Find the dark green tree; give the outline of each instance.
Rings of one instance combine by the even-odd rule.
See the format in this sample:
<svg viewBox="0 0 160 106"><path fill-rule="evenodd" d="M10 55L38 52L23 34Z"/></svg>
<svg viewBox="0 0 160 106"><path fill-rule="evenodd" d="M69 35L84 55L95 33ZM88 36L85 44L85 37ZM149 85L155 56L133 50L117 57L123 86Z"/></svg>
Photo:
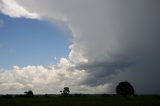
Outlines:
<svg viewBox="0 0 160 106"><path fill-rule="evenodd" d="M129 82L125 81L124 82L120 82L116 87L116 91L117 95L127 96L128 95L134 95L134 88L133 87Z"/></svg>
<svg viewBox="0 0 160 106"><path fill-rule="evenodd" d="M34 95L32 91L30 90L28 91L23 92L25 93L26 97L33 97Z"/></svg>
<svg viewBox="0 0 160 106"><path fill-rule="evenodd" d="M69 87L64 87L63 91L60 91L62 96L68 96L70 92Z"/></svg>

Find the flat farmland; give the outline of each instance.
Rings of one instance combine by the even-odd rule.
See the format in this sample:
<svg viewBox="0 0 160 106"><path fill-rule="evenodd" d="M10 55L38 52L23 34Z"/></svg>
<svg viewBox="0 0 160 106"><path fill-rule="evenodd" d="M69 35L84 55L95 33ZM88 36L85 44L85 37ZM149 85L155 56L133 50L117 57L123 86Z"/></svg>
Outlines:
<svg viewBox="0 0 160 106"><path fill-rule="evenodd" d="M28 97L23 97L5 98L0 97L0 106L160 106L160 96L130 96L126 97L118 96L65 96L67 97L59 96L35 96L37 97L26 98Z"/></svg>

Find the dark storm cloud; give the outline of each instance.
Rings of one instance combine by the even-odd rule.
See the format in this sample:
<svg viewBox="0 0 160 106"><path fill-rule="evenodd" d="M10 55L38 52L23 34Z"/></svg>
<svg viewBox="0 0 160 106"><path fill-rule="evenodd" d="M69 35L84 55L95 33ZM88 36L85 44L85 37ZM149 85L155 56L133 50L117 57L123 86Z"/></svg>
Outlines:
<svg viewBox="0 0 160 106"><path fill-rule="evenodd" d="M132 65L132 62L130 61L124 60L124 61L122 60L118 60L120 61L116 61L111 63L103 62L99 62L95 61L94 63L82 64L79 65L74 68L81 70L86 70L86 71L88 74L89 75L85 78L84 79L81 84L86 85L95 86L105 84L106 82L108 83L112 83L109 81L111 81L110 77L113 75L115 75L119 73L119 71L123 70L128 67Z"/></svg>
<svg viewBox="0 0 160 106"><path fill-rule="evenodd" d="M111 31L109 31L104 34L100 35L96 35L92 34L93 35L87 37L83 37L85 41L79 41L82 46L84 42L88 42L83 46L87 46L84 52L84 56L88 58L89 62L79 67L85 70L89 73L88 77L82 83L93 86L100 85L106 83L112 83L114 86L110 89L113 90L116 84L121 81L127 80L133 83L136 89L136 93L160 93L160 81L158 76L160 75L160 47L159 49L160 41L160 1L156 0L150 1L152 0L142 1L125 1L121 0L119 1L113 2L111 9L113 15L109 16L113 18L108 26L111 26L114 33L111 34L111 37L106 35ZM111 48L111 50L107 50L107 48ZM99 53L103 52L103 54ZM107 31L107 26L106 28ZM97 31L92 31L95 32Z"/></svg>

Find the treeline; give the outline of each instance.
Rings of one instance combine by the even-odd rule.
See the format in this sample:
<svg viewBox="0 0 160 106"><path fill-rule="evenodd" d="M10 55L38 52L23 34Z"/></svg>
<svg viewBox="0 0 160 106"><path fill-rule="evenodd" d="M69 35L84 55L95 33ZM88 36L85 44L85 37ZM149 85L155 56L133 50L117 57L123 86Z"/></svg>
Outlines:
<svg viewBox="0 0 160 106"><path fill-rule="evenodd" d="M135 95L134 92L135 92L133 87L129 82L125 81L121 82L116 86L116 94L70 94L70 90L69 87L64 87L62 91L61 89L60 92L62 94L58 95L50 95L52 94L38 95L41 96L113 96L118 95L122 96ZM33 90L28 90L30 91L25 91L24 94L16 95L8 95L10 94L5 95L1 95L0 97L3 98L8 98L23 97L33 97L34 95L32 91Z"/></svg>

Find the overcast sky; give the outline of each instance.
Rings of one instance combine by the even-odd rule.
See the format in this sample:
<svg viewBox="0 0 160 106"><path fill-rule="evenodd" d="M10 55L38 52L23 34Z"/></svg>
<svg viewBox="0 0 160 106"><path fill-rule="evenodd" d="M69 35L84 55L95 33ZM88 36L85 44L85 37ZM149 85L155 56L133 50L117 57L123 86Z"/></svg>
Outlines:
<svg viewBox="0 0 160 106"><path fill-rule="evenodd" d="M160 82L159 78L160 74L160 47L159 49L160 41L160 0L37 0L0 0L0 59L1 57L0 67L1 71L0 76L0 93L21 93L25 90L31 89L36 93L59 93L59 90L65 86L69 86L72 93L115 93L115 86L122 81L129 81L134 86L136 94L160 94Z"/></svg>

